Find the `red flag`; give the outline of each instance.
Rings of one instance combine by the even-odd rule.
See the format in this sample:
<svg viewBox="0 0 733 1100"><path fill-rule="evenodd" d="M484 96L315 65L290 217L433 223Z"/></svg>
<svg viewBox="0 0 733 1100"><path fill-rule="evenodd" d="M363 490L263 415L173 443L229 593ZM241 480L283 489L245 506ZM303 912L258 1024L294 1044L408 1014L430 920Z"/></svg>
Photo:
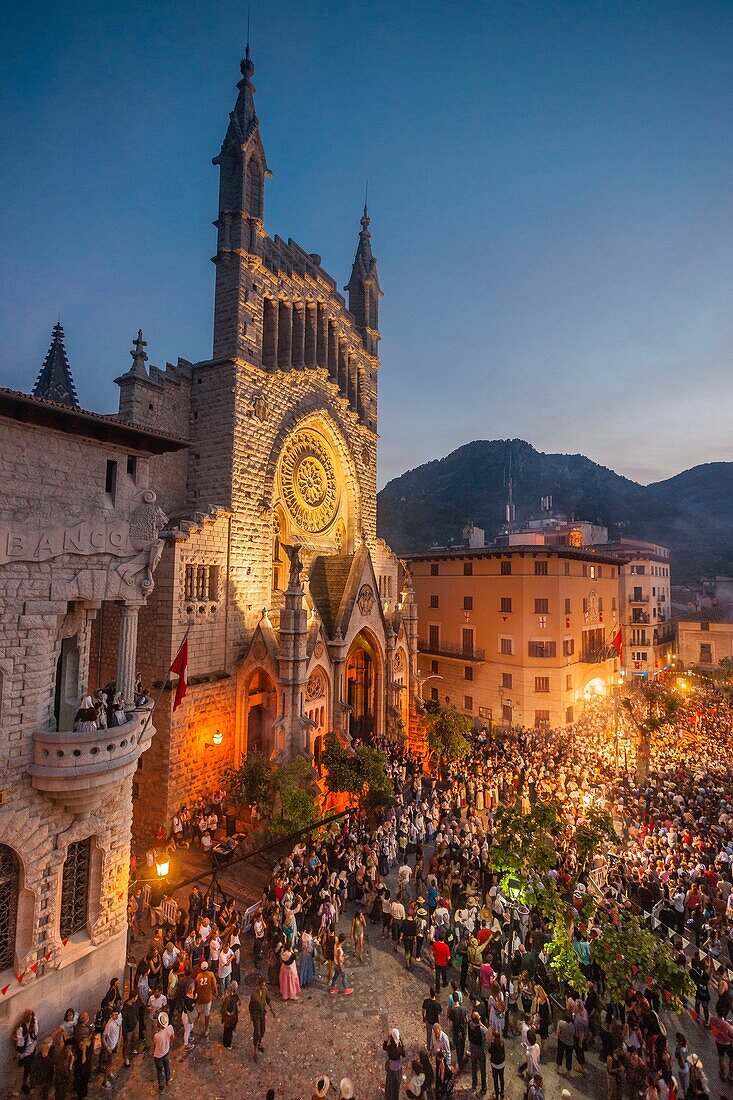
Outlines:
<svg viewBox="0 0 733 1100"><path fill-rule="evenodd" d="M0 990L0 994L5 995L10 987L9 983L6 986L1 989Z"/></svg>
<svg viewBox="0 0 733 1100"><path fill-rule="evenodd" d="M622 662L623 658L622 653L622 629L620 625L618 630L611 642L611 646L618 652L619 658Z"/></svg>
<svg viewBox="0 0 733 1100"><path fill-rule="evenodd" d="M188 660L188 643L186 636L171 666L169 671L177 674L179 678L177 683L173 707L174 712L182 702L187 692Z"/></svg>

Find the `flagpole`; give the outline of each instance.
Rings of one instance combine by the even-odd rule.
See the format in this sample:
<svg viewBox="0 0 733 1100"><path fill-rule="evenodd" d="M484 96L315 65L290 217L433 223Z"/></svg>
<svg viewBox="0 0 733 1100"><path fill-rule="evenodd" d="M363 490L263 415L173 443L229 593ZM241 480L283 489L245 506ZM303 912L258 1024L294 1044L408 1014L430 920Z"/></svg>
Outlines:
<svg viewBox="0 0 733 1100"><path fill-rule="evenodd" d="M187 630L176 654L172 660L165 676L163 680L159 691L154 701L153 705L148 712L141 730L141 735L145 730L151 719L154 711L158 704L168 684L171 669L187 640L190 630L190 625Z"/></svg>

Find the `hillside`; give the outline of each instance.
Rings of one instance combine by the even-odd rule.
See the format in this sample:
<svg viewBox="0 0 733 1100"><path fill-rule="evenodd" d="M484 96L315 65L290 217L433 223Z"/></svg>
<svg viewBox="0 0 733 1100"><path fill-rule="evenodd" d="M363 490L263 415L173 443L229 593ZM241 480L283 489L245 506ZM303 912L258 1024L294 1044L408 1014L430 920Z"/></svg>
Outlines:
<svg viewBox="0 0 733 1100"><path fill-rule="evenodd" d="M517 521L521 523L539 512L541 496L552 495L554 510L606 524L611 538L621 535L655 540L671 548L675 581L694 580L702 573L733 574L733 463L711 463L692 468L662 482L642 486L581 455L542 454L523 440L495 440L469 442L444 458L413 469L388 483L378 496L378 531L400 555L459 540L462 527L470 520L486 530L488 540L496 534L504 520L506 496L506 472L511 451Z"/></svg>

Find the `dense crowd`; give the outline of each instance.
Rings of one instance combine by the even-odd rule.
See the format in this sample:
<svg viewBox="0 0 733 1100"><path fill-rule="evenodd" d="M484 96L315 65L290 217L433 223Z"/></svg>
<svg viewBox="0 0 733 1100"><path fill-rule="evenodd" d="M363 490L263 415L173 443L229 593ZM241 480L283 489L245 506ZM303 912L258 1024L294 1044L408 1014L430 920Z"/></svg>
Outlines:
<svg viewBox="0 0 733 1100"><path fill-rule="evenodd" d="M26 1091L33 1085L41 1096L86 1096L92 1074L98 1070L106 1087L136 1054L151 1050L161 1091L170 1079L169 1046L179 1031L186 1051L209 1035L214 1017L223 1046L231 1047L242 1009L240 982L242 956L260 975L246 1003L253 1061L264 1048L267 1021L279 1004L298 1003L301 990L319 982L325 996L351 996L355 965L364 962L365 940L395 954L406 969L431 973L429 993L416 981L413 1011L424 1026L424 1044L410 1049L396 1026L384 1039L385 1099L450 1096L460 1073L470 1074L473 1091L504 1098L508 1044L518 1044L522 1087L528 1100L544 1100L547 1059L564 1075L584 1074L590 1051L601 1060L610 1099L670 1100L711 1095L708 1074L682 1031L668 1035L658 993L641 976L624 1004L607 997L605 975L590 951L595 929L577 922L573 940L585 987L573 990L557 982L545 952L552 933L538 906L509 899L492 864L497 812L503 806L555 802L571 826L590 803L611 809L620 835L601 878L602 906L613 918L624 908L641 914L672 946L695 983L689 1026L708 1026L718 1051L720 1078L733 1080L733 999L729 987L733 910L733 800L729 704L712 689L696 689L694 723L681 719L680 734L653 744L650 775L638 786L626 766L633 735L627 727L615 738L609 708L591 702L576 727L551 731L506 730L497 738L481 730L472 740L470 753L440 782L424 773L421 759L393 748L387 761L395 802L374 822L353 813L327 835L301 841L275 867L261 902L245 914L195 887L174 923L147 932L142 890L132 896L132 929L147 942L127 998L113 980L94 1020L72 1010L40 1047L33 1014L21 1021L15 1036ZM570 838L562 845L550 876L582 897L593 869L581 862ZM211 803L176 814L171 840L179 846L199 841L210 830ZM346 1076L338 1086L342 1097L353 1097L353 1084ZM312 1095L325 1097L331 1083L321 1078ZM695 771L688 767L693 739Z"/></svg>

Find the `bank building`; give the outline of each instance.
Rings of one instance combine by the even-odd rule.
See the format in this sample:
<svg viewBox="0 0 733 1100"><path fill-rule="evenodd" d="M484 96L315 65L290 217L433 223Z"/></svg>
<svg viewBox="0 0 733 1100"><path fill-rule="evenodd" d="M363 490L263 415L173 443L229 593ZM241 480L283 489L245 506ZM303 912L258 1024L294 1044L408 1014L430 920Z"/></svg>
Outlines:
<svg viewBox="0 0 733 1100"><path fill-rule="evenodd" d="M280 762L302 753L317 769L327 732L348 738L405 737L415 728L417 614L409 577L376 531L378 314L381 291L365 207L345 298L317 255L265 230L264 207L269 168L254 100L253 67L248 48L221 149L213 161L219 172L213 351L210 361L150 365L142 332L133 343L131 365L119 375L119 414L107 417L80 409L59 324L32 395L0 389L0 709L3 776L0 807L0 1020L9 1028L27 1006L37 1010L42 1035L56 1025L69 1005L94 1004L125 961L127 888L131 832L141 844L184 803L212 792L225 768L255 749ZM119 726L82 733L72 733L81 698L111 685L120 696ZM172 692L163 690L153 712L150 703L185 637L188 645L188 692L174 714ZM0 1077L9 1070L10 1048L0 1054ZM134 692L138 674L149 698Z"/></svg>

